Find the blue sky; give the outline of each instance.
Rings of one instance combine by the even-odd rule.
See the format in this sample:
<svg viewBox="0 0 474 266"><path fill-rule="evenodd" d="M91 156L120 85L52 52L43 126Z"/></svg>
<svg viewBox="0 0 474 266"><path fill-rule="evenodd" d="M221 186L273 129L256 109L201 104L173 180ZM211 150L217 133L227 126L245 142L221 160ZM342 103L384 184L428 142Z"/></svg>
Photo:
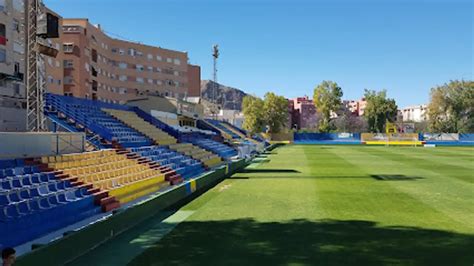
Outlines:
<svg viewBox="0 0 474 266"><path fill-rule="evenodd" d="M335 80L344 90L344 99L356 99L362 96L364 88L375 89L387 89L389 96L395 98L400 107L428 102L430 88L453 79L473 79L474 68L473 21L474 6L471 0L333 0L315 1L299 0L144 0L43 0L47 5L64 17L88 17L93 24L99 23L112 36L177 50L188 51L191 63L200 65L202 69L202 79L210 79L212 75L212 44L219 43L221 50L218 77L219 82L261 96L269 90L288 97L312 95L314 87L323 80Z"/></svg>

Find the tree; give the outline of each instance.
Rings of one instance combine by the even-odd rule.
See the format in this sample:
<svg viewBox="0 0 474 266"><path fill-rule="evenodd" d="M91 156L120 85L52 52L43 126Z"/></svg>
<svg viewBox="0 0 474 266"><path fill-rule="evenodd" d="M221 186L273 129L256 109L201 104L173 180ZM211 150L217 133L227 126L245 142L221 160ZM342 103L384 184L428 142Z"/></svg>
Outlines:
<svg viewBox="0 0 474 266"><path fill-rule="evenodd" d="M338 117L331 121L331 127L335 128L337 132L341 132L360 133L367 132L368 128L368 125L366 120L362 117L353 114L348 110L344 110L343 113L338 116Z"/></svg>
<svg viewBox="0 0 474 266"><path fill-rule="evenodd" d="M397 106L395 100L387 97L386 90L384 90L377 92L373 90L366 90L364 95L367 102L366 107L364 111L364 115L367 120L370 133L371 132L377 132L379 133L384 131L386 121L393 122L396 120L397 114Z"/></svg>
<svg viewBox="0 0 474 266"><path fill-rule="evenodd" d="M262 99L252 96L248 95L243 98L242 105L242 109L244 116L243 128L247 130L252 134L258 133L263 131L264 127L263 109L264 103Z"/></svg>
<svg viewBox="0 0 474 266"><path fill-rule="evenodd" d="M467 133L474 132L474 81L459 81L455 80L441 86L432 88L430 98L430 103L428 107L429 127L430 131L435 132L460 133Z"/></svg>
<svg viewBox="0 0 474 266"><path fill-rule="evenodd" d="M342 89L335 82L329 81L324 81L314 89L314 95L313 99L315 106L317 110L321 115L321 119L319 125L319 132L329 132L331 128L330 129L330 125L331 113L335 112L339 110L341 105L341 98L343 95Z"/></svg>
<svg viewBox="0 0 474 266"><path fill-rule="evenodd" d="M265 93L264 102L264 119L265 123L268 127L268 132L272 133L276 133L280 132L282 128L284 128L287 123L288 119L288 101L285 97L277 95L271 92Z"/></svg>

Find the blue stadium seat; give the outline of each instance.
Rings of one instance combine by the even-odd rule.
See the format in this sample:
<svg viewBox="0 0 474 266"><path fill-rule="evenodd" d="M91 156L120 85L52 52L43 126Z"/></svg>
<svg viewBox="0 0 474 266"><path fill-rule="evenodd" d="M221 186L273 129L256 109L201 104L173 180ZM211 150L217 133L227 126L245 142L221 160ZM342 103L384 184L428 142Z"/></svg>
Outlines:
<svg viewBox="0 0 474 266"><path fill-rule="evenodd" d="M97 213L101 212L100 208L94 204L94 198L90 195L85 188L78 189L72 186L70 182L58 180L53 173L40 173L36 166L25 166L22 160L3 160L0 162L2 177L0 184L0 246L15 246L23 243L88 217Z"/></svg>
<svg viewBox="0 0 474 266"><path fill-rule="evenodd" d="M163 146L146 146L148 147L131 148L131 151L136 153L153 161L158 163L162 166L166 166L174 170L178 173L184 178L190 178L202 174L205 170L202 163L188 156L171 150Z"/></svg>

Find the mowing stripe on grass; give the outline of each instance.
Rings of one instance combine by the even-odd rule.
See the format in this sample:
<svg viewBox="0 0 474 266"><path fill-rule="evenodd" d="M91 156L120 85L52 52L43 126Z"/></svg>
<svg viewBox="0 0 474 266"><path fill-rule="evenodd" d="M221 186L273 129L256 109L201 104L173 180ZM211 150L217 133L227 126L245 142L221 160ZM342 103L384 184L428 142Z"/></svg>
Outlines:
<svg viewBox="0 0 474 266"><path fill-rule="evenodd" d="M351 147L345 147L335 150L330 150L335 161L344 161L348 163L341 164L341 168L354 171L355 175L364 175L366 178L348 179L318 179L319 196L321 200L323 207L330 212L332 218L345 219L364 219L378 221L383 225L400 225L400 224L425 227L431 225L433 220L438 220L441 228L445 228L456 222L430 206L422 202L408 193L393 186L388 182L384 182L378 181L370 176L378 172L366 167L367 163L374 162L367 157ZM363 166L367 171L360 170L360 168L350 168L349 165L358 165ZM417 219L414 213L425 216L426 220ZM393 173L399 173L395 164L394 163ZM384 164L383 168L390 168L389 164ZM319 157L314 160L320 160Z"/></svg>
<svg viewBox="0 0 474 266"><path fill-rule="evenodd" d="M438 225L445 229L456 230L462 232L474 232L474 190L471 185L454 178L440 174L434 170L422 169L417 169L418 165L416 161L403 155L398 155L394 154L389 151L391 147L365 147L362 149L358 149L353 151L360 153L360 158L364 158L369 160L366 164L367 168L376 173L389 175L392 174L403 174L409 176L418 176L422 178L412 182L404 182L400 181L386 182L400 191L406 193L429 206L434 210L442 213L446 216L430 222L434 225Z"/></svg>

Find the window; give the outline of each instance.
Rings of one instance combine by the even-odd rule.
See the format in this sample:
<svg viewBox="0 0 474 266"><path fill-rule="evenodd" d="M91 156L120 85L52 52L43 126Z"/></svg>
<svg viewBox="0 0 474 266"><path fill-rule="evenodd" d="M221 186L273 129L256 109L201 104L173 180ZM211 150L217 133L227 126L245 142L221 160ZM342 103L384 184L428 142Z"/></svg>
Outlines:
<svg viewBox="0 0 474 266"><path fill-rule="evenodd" d="M120 75L119 78L120 81L127 81L127 76L125 75Z"/></svg>
<svg viewBox="0 0 474 266"><path fill-rule="evenodd" d="M122 49L119 49L119 53L120 55L124 55L125 53L126 52Z"/></svg>
<svg viewBox="0 0 474 266"><path fill-rule="evenodd" d="M6 50L1 48L0 49L0 62L5 63L6 61Z"/></svg>
<svg viewBox="0 0 474 266"><path fill-rule="evenodd" d="M153 84L153 79L148 79L148 83L151 84Z"/></svg>
<svg viewBox="0 0 474 266"><path fill-rule="evenodd" d="M177 71L175 71L173 72L175 76L179 76L179 72Z"/></svg>
<svg viewBox="0 0 474 266"><path fill-rule="evenodd" d="M127 93L127 89L125 88L119 88L119 92L118 90L119 94L126 94Z"/></svg>
<svg viewBox="0 0 474 266"><path fill-rule="evenodd" d="M136 80L137 82L143 84L144 83L144 79L140 77L137 77Z"/></svg>
<svg viewBox="0 0 474 266"><path fill-rule="evenodd" d="M162 57L158 55L156 55L156 60L158 61L162 61Z"/></svg>
<svg viewBox="0 0 474 266"><path fill-rule="evenodd" d="M73 60L63 60L63 64L64 68L65 68L69 69L74 67L73 64Z"/></svg>
<svg viewBox="0 0 474 266"><path fill-rule="evenodd" d="M55 64L56 62L56 67L59 68L61 67L60 61L56 60Z"/></svg>
<svg viewBox="0 0 474 266"><path fill-rule="evenodd" d="M86 62L84 66L85 66L85 69L88 73L90 70L90 65Z"/></svg>
<svg viewBox="0 0 474 266"><path fill-rule="evenodd" d="M14 41L13 44L13 49L16 53L20 54L24 54L24 47L22 43L18 41Z"/></svg>
<svg viewBox="0 0 474 266"><path fill-rule="evenodd" d="M135 49L131 48L129 48L128 51L128 55L131 56L135 56Z"/></svg>
<svg viewBox="0 0 474 266"><path fill-rule="evenodd" d="M161 68L157 67L156 70L159 74L161 72Z"/></svg>
<svg viewBox="0 0 474 266"><path fill-rule="evenodd" d="M117 53L118 51L118 49L116 48L111 48L111 52L113 53Z"/></svg>
<svg viewBox="0 0 474 266"><path fill-rule="evenodd" d="M136 66L136 70L139 72L143 72L144 70L144 66L142 65L137 64Z"/></svg>
<svg viewBox="0 0 474 266"><path fill-rule="evenodd" d="M93 49L91 51L91 55L92 61L97 63L98 55L97 50Z"/></svg>
<svg viewBox="0 0 474 266"><path fill-rule="evenodd" d="M156 80L156 84L158 85L162 85L162 81L160 80Z"/></svg>
<svg viewBox="0 0 474 266"><path fill-rule="evenodd" d="M142 55L143 57L143 53L139 51L136 51L136 55L141 57Z"/></svg>
<svg viewBox="0 0 474 266"><path fill-rule="evenodd" d="M167 62L170 63L172 63L172 59L171 58L167 58Z"/></svg>
<svg viewBox="0 0 474 266"><path fill-rule="evenodd" d="M73 53L74 45L73 43L64 43L63 45L63 49L64 53Z"/></svg>
<svg viewBox="0 0 474 266"><path fill-rule="evenodd" d="M152 66L148 66L147 68L149 72L153 72L153 67Z"/></svg>
<svg viewBox="0 0 474 266"><path fill-rule="evenodd" d="M153 55L152 54L148 54L147 57L148 60L152 60L153 59Z"/></svg>
<svg viewBox="0 0 474 266"><path fill-rule="evenodd" d="M174 59L174 64L176 65L180 65L181 63L182 62L178 59Z"/></svg>
<svg viewBox="0 0 474 266"><path fill-rule="evenodd" d="M0 12L3 11L5 11L5 0L0 0Z"/></svg>
<svg viewBox="0 0 474 266"><path fill-rule="evenodd" d="M73 80L72 76L65 76L64 79L64 84L73 84Z"/></svg>
<svg viewBox="0 0 474 266"><path fill-rule="evenodd" d="M127 63L123 62L121 62L118 64L120 69L126 69L127 67Z"/></svg>
<svg viewBox="0 0 474 266"><path fill-rule="evenodd" d="M20 32L20 25L18 20L17 19L13 19L12 26L12 30L18 32Z"/></svg>
<svg viewBox="0 0 474 266"><path fill-rule="evenodd" d="M93 91L97 91L98 87L98 82L94 80L92 82L92 89Z"/></svg>
<svg viewBox="0 0 474 266"><path fill-rule="evenodd" d="M19 73L20 71L20 63L16 62L15 61L14 68L14 73Z"/></svg>
<svg viewBox="0 0 474 266"><path fill-rule="evenodd" d="M98 73L96 69L92 66L91 69L91 73L93 77L97 77Z"/></svg>
<svg viewBox="0 0 474 266"><path fill-rule="evenodd" d="M90 57L91 54L90 49L86 48L84 50L84 54L88 57Z"/></svg>

